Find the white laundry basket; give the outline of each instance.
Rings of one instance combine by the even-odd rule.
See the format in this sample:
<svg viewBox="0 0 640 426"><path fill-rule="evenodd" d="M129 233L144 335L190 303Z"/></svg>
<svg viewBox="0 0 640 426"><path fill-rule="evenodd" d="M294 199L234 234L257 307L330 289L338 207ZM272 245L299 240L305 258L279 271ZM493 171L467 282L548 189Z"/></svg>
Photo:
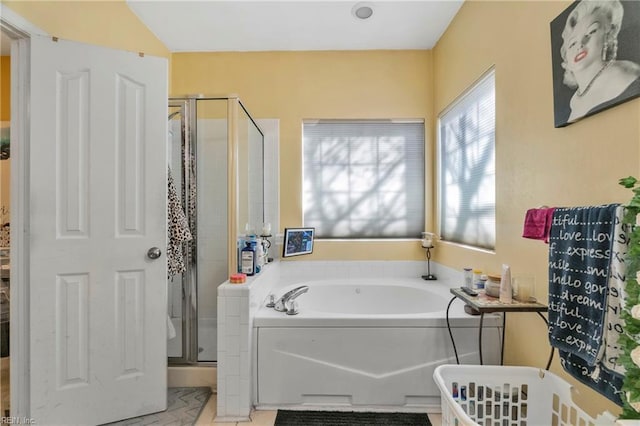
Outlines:
<svg viewBox="0 0 640 426"><path fill-rule="evenodd" d="M473 425L490 426L584 426L597 425L596 421L575 405L571 397L571 385L559 377L547 371L531 367L484 366L461 365L441 365L434 372L434 378L441 392L442 420L443 426Z"/></svg>

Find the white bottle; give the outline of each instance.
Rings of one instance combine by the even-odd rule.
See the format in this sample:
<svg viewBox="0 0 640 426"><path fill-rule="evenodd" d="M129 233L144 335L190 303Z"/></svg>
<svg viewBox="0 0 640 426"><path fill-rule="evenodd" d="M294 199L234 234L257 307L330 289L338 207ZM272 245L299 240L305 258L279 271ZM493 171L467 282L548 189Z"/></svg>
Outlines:
<svg viewBox="0 0 640 426"><path fill-rule="evenodd" d="M264 264L264 248L261 241L258 241L257 245L256 246L256 273L258 273L261 271Z"/></svg>
<svg viewBox="0 0 640 426"><path fill-rule="evenodd" d="M512 304L512 294L511 273L510 266L503 263L502 268L502 274L500 284L500 297L499 299L501 303L505 303Z"/></svg>

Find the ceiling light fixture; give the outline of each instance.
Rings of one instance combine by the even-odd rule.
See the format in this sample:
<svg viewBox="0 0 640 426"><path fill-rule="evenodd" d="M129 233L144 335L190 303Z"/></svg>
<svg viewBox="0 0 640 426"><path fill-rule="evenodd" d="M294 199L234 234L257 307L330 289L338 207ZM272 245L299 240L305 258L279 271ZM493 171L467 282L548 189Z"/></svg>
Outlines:
<svg viewBox="0 0 640 426"><path fill-rule="evenodd" d="M354 16L359 19L364 20L370 18L373 14L373 8L371 3L360 2L360 3L355 4L351 11Z"/></svg>

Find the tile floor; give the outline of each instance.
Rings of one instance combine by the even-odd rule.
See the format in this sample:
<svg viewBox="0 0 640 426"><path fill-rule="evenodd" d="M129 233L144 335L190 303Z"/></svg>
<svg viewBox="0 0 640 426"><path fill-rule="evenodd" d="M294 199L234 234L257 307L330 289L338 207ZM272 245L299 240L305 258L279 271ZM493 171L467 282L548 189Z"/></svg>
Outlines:
<svg viewBox="0 0 640 426"><path fill-rule="evenodd" d="M216 415L216 394L213 394L204 408L196 423L196 426L273 426L276 418L276 411L252 411L251 416L251 422L246 422L220 423L214 422ZM429 418L433 426L441 426L441 414L429 414Z"/></svg>
<svg viewBox="0 0 640 426"><path fill-rule="evenodd" d="M273 426L276 418L276 411L253 411L251 415L251 422L242 422L222 423L214 422L216 415L216 393L212 394L197 420L196 426ZM2 379L2 388L0 393L2 394L2 408L8 408L8 382L9 358L2 358L0 376ZM441 414L429 414L429 418L433 426L441 426Z"/></svg>

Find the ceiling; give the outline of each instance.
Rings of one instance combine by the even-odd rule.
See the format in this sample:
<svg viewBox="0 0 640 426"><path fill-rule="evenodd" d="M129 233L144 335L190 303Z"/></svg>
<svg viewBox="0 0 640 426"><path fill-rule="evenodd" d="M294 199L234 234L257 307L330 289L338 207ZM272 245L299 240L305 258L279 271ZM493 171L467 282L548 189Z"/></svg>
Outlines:
<svg viewBox="0 0 640 426"><path fill-rule="evenodd" d="M412 49L432 49L462 4L464 0L442 0L384 1L362 2L341 0L323 1L300 0L288 1L202 0L198 1L178 0L127 0L129 7L154 34L173 52L240 51L327 50ZM352 11L357 2L373 9L373 15L365 20L357 19Z"/></svg>
<svg viewBox="0 0 640 426"><path fill-rule="evenodd" d="M464 0L426 0L361 2L342 0L311 1L307 0L290 1L202 0L127 0L129 7L154 34L173 52L235 51L328 50L408 49L432 49L455 15ZM372 7L373 14L368 20L357 19L352 12L356 4ZM0 40L0 55L10 55L10 39L2 32Z"/></svg>

